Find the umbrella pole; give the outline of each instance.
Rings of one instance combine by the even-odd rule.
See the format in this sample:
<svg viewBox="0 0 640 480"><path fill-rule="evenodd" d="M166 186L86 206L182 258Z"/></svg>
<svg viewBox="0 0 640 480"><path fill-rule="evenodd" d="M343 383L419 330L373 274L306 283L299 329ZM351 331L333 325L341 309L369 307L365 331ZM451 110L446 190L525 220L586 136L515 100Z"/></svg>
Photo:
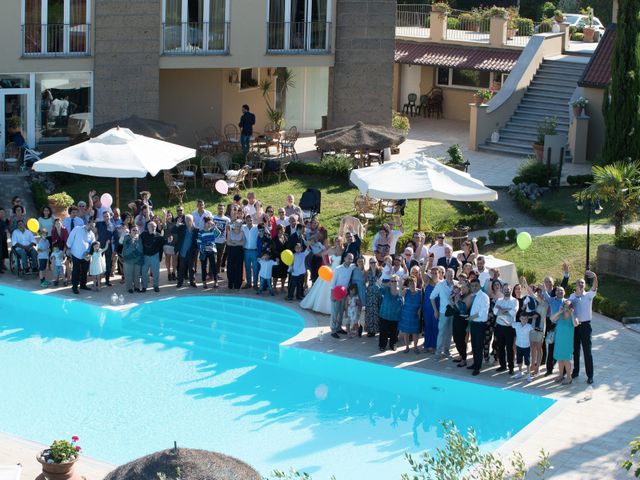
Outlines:
<svg viewBox="0 0 640 480"><path fill-rule="evenodd" d="M120 183L119 178L116 178L115 181L115 187L116 203L115 203L117 208L120 208Z"/></svg>
<svg viewBox="0 0 640 480"><path fill-rule="evenodd" d="M133 198L136 199L137 199L138 183L138 179L136 178L134 178L133 187Z"/></svg>
<svg viewBox="0 0 640 480"><path fill-rule="evenodd" d="M421 231L421 227L422 211L422 199L419 199L418 212L418 231Z"/></svg>

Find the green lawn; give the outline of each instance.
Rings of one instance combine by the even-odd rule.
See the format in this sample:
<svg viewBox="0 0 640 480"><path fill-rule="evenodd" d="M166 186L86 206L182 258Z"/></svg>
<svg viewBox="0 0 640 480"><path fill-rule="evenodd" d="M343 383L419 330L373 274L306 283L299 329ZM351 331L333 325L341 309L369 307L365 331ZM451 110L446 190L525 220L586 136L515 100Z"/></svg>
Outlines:
<svg viewBox="0 0 640 480"><path fill-rule="evenodd" d="M576 207L576 202L572 195L582 189L570 187L563 187L556 190L552 190L545 193L543 197L537 201L545 206L562 211L566 217L561 225L581 225L587 223L587 214L586 210L579 211ZM603 201L603 212L599 215L592 214L592 223L599 224L611 224L612 222L609 216L610 210Z"/></svg>
<svg viewBox="0 0 640 480"><path fill-rule="evenodd" d="M535 272L537 281L541 282L545 275L550 275L557 279L562 278L562 264L565 260L569 264L571 281L583 275L585 264L586 242L586 236L558 236L556 237L535 237L529 249L523 252L514 244L497 246L493 245L487 245L482 249L482 253L490 254L502 259L514 262L518 267ZM617 303L625 301L629 303L628 315L635 316L640 315L640 296L630 293L640 291L640 284L632 281L602 276L600 280L599 292L604 296ZM592 267L595 263L598 245L613 242L613 235L591 235L590 255Z"/></svg>
<svg viewBox="0 0 640 480"><path fill-rule="evenodd" d="M290 180L278 183L274 181L262 182L253 190L264 205L284 206L286 197L290 193L296 195L296 203L307 188L319 188L322 193L320 220L330 234L337 232L340 221L345 215L354 214L354 198L358 195L358 191L343 180L312 175L289 174ZM448 230L453 226L460 215L471 213L465 203L429 199L423 201L423 219L422 226L423 230L438 229ZM99 193L110 192L114 197L114 180L110 179L72 175L55 175L59 191L64 190L73 197L76 202L80 199L86 199L89 190L94 189ZM219 202L229 203L232 196L222 196L210 190L195 189L189 184L185 206L187 212L195 210L196 199L202 198L210 209ZM148 181L148 189L152 194L152 200L155 208L166 207L175 210L176 204L170 204L166 195L166 188L161 178L154 178ZM418 201L409 201L403 220L406 232L417 227ZM133 180L121 180L121 208L133 198ZM374 234L376 222L368 228L369 239ZM245 195L248 190L243 190L241 194Z"/></svg>

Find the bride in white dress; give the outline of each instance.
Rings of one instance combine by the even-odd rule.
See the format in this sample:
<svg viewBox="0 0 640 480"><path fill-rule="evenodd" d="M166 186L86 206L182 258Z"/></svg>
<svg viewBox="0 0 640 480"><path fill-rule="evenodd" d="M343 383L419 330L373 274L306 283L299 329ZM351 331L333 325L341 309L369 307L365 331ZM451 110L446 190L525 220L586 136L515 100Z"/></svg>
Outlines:
<svg viewBox="0 0 640 480"><path fill-rule="evenodd" d="M330 283L318 278L311 288L300 302L302 308L329 315L331 314L331 292ZM329 256L331 263L330 267L333 271L341 264L341 243L339 238L336 238L336 245L329 250ZM340 254L335 254L339 252Z"/></svg>

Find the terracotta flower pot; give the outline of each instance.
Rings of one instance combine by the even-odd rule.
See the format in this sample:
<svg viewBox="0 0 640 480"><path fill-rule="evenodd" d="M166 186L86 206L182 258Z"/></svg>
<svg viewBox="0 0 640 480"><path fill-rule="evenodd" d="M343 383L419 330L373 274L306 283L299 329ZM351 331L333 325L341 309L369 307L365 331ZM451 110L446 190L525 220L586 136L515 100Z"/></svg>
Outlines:
<svg viewBox="0 0 640 480"><path fill-rule="evenodd" d="M483 97L478 95L475 95L473 96L475 104L478 106L482 105L484 101Z"/></svg>
<svg viewBox="0 0 640 480"><path fill-rule="evenodd" d="M48 480L80 480L81 477L75 474L75 464L78 460L78 457L69 462L61 463L47 463L41 458L42 452L36 456L37 461L42 465L42 475L38 478L42 477Z"/></svg>
<svg viewBox="0 0 640 480"><path fill-rule="evenodd" d="M584 27L583 32L583 41L587 43L593 43L594 41L595 29L590 27Z"/></svg>
<svg viewBox="0 0 640 480"><path fill-rule="evenodd" d="M544 157L544 145L536 143L535 142L532 146L538 162L542 162Z"/></svg>
<svg viewBox="0 0 640 480"><path fill-rule="evenodd" d="M518 29L516 28L508 28L507 31L507 38L508 40L512 40L513 38L517 33Z"/></svg>
<svg viewBox="0 0 640 480"><path fill-rule="evenodd" d="M67 207L63 205L61 205L55 202L49 201L49 207L52 213L52 217L62 219L67 217L68 216Z"/></svg>
<svg viewBox="0 0 640 480"><path fill-rule="evenodd" d="M574 117L578 117L581 115L582 111L582 107L576 106L572 106L573 113Z"/></svg>

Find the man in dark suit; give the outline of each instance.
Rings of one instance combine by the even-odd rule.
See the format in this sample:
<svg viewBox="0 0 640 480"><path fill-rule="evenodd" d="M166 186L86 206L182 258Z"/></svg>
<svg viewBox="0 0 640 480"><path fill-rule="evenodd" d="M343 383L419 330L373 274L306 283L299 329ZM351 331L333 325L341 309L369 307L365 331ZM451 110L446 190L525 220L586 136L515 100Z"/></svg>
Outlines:
<svg viewBox="0 0 640 480"><path fill-rule="evenodd" d="M177 224L173 229L173 235L177 238L175 249L178 256L178 269L177 288L182 287L184 280L188 279L190 286L196 289L194 266L194 262L197 249L197 238L198 230L195 228L192 215L188 214L185 217L185 222Z"/></svg>
<svg viewBox="0 0 640 480"><path fill-rule="evenodd" d="M442 266L446 269L451 268L455 271L454 277L457 276L458 270L460 267L458 260L452 256L452 251L451 247L447 246L445 248L445 256L438 259L437 266Z"/></svg>

